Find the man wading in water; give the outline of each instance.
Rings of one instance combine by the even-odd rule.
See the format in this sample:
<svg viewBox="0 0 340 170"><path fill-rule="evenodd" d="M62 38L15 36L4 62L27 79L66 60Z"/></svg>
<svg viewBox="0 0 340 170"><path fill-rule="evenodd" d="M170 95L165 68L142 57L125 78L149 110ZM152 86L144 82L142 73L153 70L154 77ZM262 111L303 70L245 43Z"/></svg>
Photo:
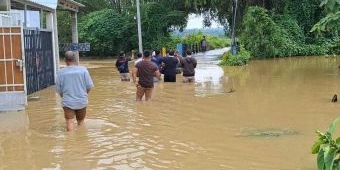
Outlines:
<svg viewBox="0 0 340 170"><path fill-rule="evenodd" d="M143 53L143 60L137 63L135 67L132 72L132 77L133 81L136 85L137 88L136 93L136 101L142 101L143 96L145 95L145 100L147 101L151 99L152 94L154 87L154 80L153 82L154 77L155 77L159 78L161 74L160 73L158 67L151 61L150 52L146 49ZM137 81L137 74L139 78L138 83Z"/></svg>
<svg viewBox="0 0 340 170"><path fill-rule="evenodd" d="M83 124L86 114L86 108L88 104L88 94L93 86L94 88L93 82L90 76L88 71L85 67L81 66L77 66L77 60L73 51L69 51L65 53L65 61L67 66L59 71L57 76L56 87L56 92L63 98L61 103L63 108L67 126L67 131L72 131L74 128L74 116L76 117L77 123L79 126Z"/></svg>

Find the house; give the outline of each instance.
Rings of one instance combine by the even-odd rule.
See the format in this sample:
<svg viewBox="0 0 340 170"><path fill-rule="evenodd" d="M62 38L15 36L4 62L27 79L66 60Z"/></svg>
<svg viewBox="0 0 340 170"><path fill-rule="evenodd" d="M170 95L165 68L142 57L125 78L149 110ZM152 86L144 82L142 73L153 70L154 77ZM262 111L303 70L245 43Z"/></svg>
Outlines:
<svg viewBox="0 0 340 170"><path fill-rule="evenodd" d="M70 11L72 15L72 43L78 43L77 22L77 13L79 8L85 6L72 0L0 0L0 111L19 110L23 110L27 104L27 97L28 95L55 84L56 74L59 68L59 49L58 42L57 19L56 11L60 9Z"/></svg>

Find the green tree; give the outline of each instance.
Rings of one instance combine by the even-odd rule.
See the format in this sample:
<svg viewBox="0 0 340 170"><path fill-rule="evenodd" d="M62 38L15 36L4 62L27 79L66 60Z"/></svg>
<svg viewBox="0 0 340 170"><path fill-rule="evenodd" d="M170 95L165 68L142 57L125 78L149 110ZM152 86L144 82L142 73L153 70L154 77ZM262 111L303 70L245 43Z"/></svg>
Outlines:
<svg viewBox="0 0 340 170"><path fill-rule="evenodd" d="M134 24L129 23L129 22L125 17L120 15L115 11L111 9L106 9L90 13L83 17L81 22L79 25L79 37L82 42L87 42L91 43L91 47L92 51L96 52L97 55L104 56L116 54L124 47L129 46L127 42L125 36L129 35L129 30L132 30L134 28Z"/></svg>
<svg viewBox="0 0 340 170"><path fill-rule="evenodd" d="M58 24L58 37L59 43L68 43L72 42L71 22L71 16L70 12L66 11L59 11L57 12Z"/></svg>
<svg viewBox="0 0 340 170"><path fill-rule="evenodd" d="M339 30L340 22L340 1L338 0L323 0L320 5L320 7L323 7L324 11L328 14L320 20L320 21L315 24L311 31L319 31L334 30L338 31Z"/></svg>
<svg viewBox="0 0 340 170"><path fill-rule="evenodd" d="M170 33L175 29L183 29L185 26L187 21L186 20L187 14L181 11L171 10L167 8L159 3L150 3L142 5L142 21L143 41L144 47L149 49L158 48L162 47L165 42L170 40Z"/></svg>

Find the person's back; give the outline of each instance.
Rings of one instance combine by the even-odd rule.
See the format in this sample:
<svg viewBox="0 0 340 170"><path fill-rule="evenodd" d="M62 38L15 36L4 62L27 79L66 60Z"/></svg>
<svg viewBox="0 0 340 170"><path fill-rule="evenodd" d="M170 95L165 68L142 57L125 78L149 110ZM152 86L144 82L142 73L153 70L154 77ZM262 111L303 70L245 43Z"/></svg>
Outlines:
<svg viewBox="0 0 340 170"><path fill-rule="evenodd" d="M62 99L61 103L64 111L64 116L66 121L67 127L67 131L72 131L74 128L74 123L73 121L75 115L77 122L78 126L83 125L86 114L86 108L88 104L88 94L93 86L94 87L92 80L88 71L85 67L77 66L77 60L73 51L67 51L65 54L65 62L67 66L59 71L57 75L56 84L56 91Z"/></svg>
<svg viewBox="0 0 340 170"><path fill-rule="evenodd" d="M158 50L155 51L155 56L152 57L151 61L154 62L157 66L159 68L162 62L161 61L160 51Z"/></svg>
<svg viewBox="0 0 340 170"><path fill-rule="evenodd" d="M93 84L93 82L89 82L90 78L85 76L90 75L86 72L88 72L86 68L82 66L70 66L64 68L60 70L58 74L57 84L57 91L61 92L63 94L62 103L63 105L73 109L80 109L84 107L88 104L88 100L87 87L88 89L87 84Z"/></svg>
<svg viewBox="0 0 340 170"><path fill-rule="evenodd" d="M196 79L194 79L195 73L195 69L197 65L197 60L193 57L191 56L192 54L189 50L186 57L182 58L181 62L181 66L183 69L183 75L182 73L183 78L183 82L192 82Z"/></svg>
<svg viewBox="0 0 340 170"><path fill-rule="evenodd" d="M135 60L134 65L135 65L141 61L143 60L142 55L143 54L139 52L138 54L137 52L137 60Z"/></svg>
<svg viewBox="0 0 340 170"><path fill-rule="evenodd" d="M136 85L137 89L136 94L136 101L141 101L144 95L145 95L145 100L147 101L151 99L152 93L154 87L154 83L153 80L154 76L159 77L160 73L158 68L151 60L150 56L150 52L146 49L143 53L143 61L137 63L132 72L132 77L133 81ZM139 78L137 83L137 74Z"/></svg>
<svg viewBox="0 0 340 170"><path fill-rule="evenodd" d="M203 38L200 43L201 44L201 48L202 52L205 52L207 48L207 42L205 36L203 36Z"/></svg>
<svg viewBox="0 0 340 170"><path fill-rule="evenodd" d="M158 68L152 61L145 60L144 62L144 60L140 62L136 65L136 68L138 68L138 70L137 74L139 75L139 79L138 83L144 88L152 88L154 85L153 76L154 78L154 72L159 69Z"/></svg>
<svg viewBox="0 0 340 170"><path fill-rule="evenodd" d="M119 57L116 62L116 66L119 72L122 73L129 73L128 60L126 57Z"/></svg>
<svg viewBox="0 0 340 170"><path fill-rule="evenodd" d="M178 60L174 57L165 57L163 60L163 61L165 65L165 69L164 74L167 75L174 75L176 74L176 70L178 62Z"/></svg>
<svg viewBox="0 0 340 170"><path fill-rule="evenodd" d="M121 76L121 81L130 81L130 76L128 62L132 59L127 59L129 58L125 57L125 54L122 50L122 52L120 52L119 57L116 61L116 67L119 72Z"/></svg>
<svg viewBox="0 0 340 170"><path fill-rule="evenodd" d="M160 54L160 50L155 50L155 56L152 57L151 60L158 68L159 70L161 67L162 62L161 60L162 58ZM154 82L159 82L160 80L160 78L158 77L154 77Z"/></svg>

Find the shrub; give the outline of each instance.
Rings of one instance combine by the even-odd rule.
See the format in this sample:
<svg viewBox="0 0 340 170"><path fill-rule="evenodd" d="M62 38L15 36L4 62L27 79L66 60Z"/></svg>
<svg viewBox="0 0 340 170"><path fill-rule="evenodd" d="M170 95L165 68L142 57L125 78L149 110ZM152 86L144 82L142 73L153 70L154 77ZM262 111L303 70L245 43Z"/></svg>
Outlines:
<svg viewBox="0 0 340 170"><path fill-rule="evenodd" d="M315 143L312 148L312 154L317 154L317 165L319 170L339 170L340 168L340 137L339 137L335 139L333 137L335 130L337 124L340 123L340 118L337 118L330 124L328 129L326 133L323 133L319 131L315 131L318 135L318 139Z"/></svg>
<svg viewBox="0 0 340 170"><path fill-rule="evenodd" d="M259 7L249 7L243 19L243 29L240 38L241 41L254 58L271 58L278 57L301 56L307 56L324 55L330 53L336 53L338 49L334 40L332 41L326 38L315 41L315 39L309 37L305 37L303 30L295 19L287 14L283 15L271 15L266 9ZM313 41L308 41L310 39Z"/></svg>
<svg viewBox="0 0 340 170"><path fill-rule="evenodd" d="M245 50L243 46L240 46L240 49L238 54L237 55L233 55L231 51L229 51L225 53L221 56L221 60L220 65L231 66L241 66L247 64L251 57L249 52Z"/></svg>

